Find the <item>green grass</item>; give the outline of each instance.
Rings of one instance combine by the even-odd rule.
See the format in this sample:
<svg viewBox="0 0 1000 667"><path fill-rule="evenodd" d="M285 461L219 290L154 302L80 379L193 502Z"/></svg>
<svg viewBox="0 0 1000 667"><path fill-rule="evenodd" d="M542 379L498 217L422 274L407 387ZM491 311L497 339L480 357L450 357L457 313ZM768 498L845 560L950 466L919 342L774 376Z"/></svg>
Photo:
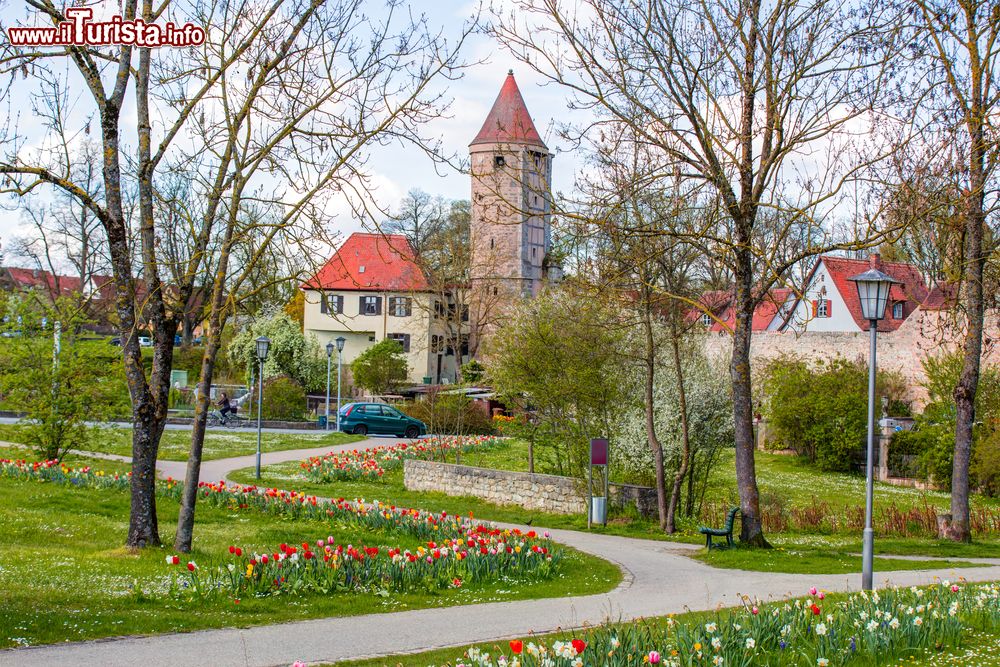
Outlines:
<svg viewBox="0 0 1000 667"><path fill-rule="evenodd" d="M825 549L795 549L777 548L769 550L734 548L703 551L693 556L697 560L714 567L729 569L769 572L780 572L796 574L847 574L860 572L862 568L861 557L855 553L842 552ZM874 562L875 573L899 570L915 570L975 567L977 563L949 560L916 560L875 557Z"/></svg>
<svg viewBox="0 0 1000 667"><path fill-rule="evenodd" d="M76 453L71 453L64 457L63 462L68 466L74 468L89 466L109 472L126 472L131 470L131 464L127 462L117 461L84 456ZM36 461L39 457L30 448L0 445L0 459Z"/></svg>
<svg viewBox="0 0 1000 667"><path fill-rule="evenodd" d="M334 432L329 433L305 431L301 434L271 433L262 433L262 448L266 451L279 451L322 447L349 443L363 440L363 436ZM253 454L256 450L257 433L237 432L226 430L209 430L206 434L203 453L204 461ZM83 449L88 451L130 456L132 430L127 427L108 426L92 429L90 440ZM191 430L165 430L161 439L158 459L172 461L187 461L190 444ZM15 424L0 424L0 441L24 443L24 428Z"/></svg>
<svg viewBox="0 0 1000 667"><path fill-rule="evenodd" d="M146 549L134 554L121 547L127 528L129 498L125 493L2 479L0 483L0 590L0 648L133 634L144 634L224 627L242 627L296 620L519 599L585 595L608 591L618 584L622 574L613 564L569 549L557 577L527 586L512 585L511 581L467 585L457 589L382 597L360 593L290 596L257 599L196 601L169 597L170 571L163 558L174 552L168 547ZM331 535L343 543L402 546L416 546L415 539L324 522L295 520L251 512L233 513L217 507L199 506L195 537L195 550L190 557L203 566L220 561L230 543L250 549L272 549L281 542L294 543ZM177 503L162 498L157 508L162 540L170 545L178 510Z"/></svg>
<svg viewBox="0 0 1000 667"><path fill-rule="evenodd" d="M377 499L400 506L420 508L438 512L442 511L494 521L576 530L586 530L586 517L582 515L566 515L529 510L517 505L497 505L475 497L450 496L443 493L412 491L403 487L403 469L388 470L380 482L354 481L341 481L326 483L312 483L302 474L299 462L289 462L263 467L260 485L300 491L323 497ZM671 539L660 531L655 523L637 516L625 516L609 521L608 527L595 526L593 531L606 534L640 538ZM255 484L254 468L245 468L230 474L229 479L246 484ZM674 541L698 542L702 538L693 532L673 536ZM471 456L467 454L461 458L463 464L473 465ZM495 451L478 455L485 459L501 454Z"/></svg>
<svg viewBox="0 0 1000 667"><path fill-rule="evenodd" d="M944 646L939 649L917 649L897 659L896 664L911 667L1000 667L1000 631L984 631L980 629L966 628L959 647ZM469 664L468 659L462 660L463 654L469 649L474 647L495 656L501 654L511 655L508 641L489 641L448 648L405 654L399 654L376 658L342 661L324 667L421 667L454 665L459 662ZM700 611L642 619L643 624L661 631L666 629L668 617L679 624L695 626L710 620L724 622L730 610L722 609L718 618L714 612ZM573 638L585 636L586 629L521 637L526 645L529 641L550 646L557 640L568 641ZM827 605L844 597L842 593L827 595ZM614 628L624 624L613 623L606 627ZM646 664L638 657L635 664ZM711 664L708 659L703 664Z"/></svg>

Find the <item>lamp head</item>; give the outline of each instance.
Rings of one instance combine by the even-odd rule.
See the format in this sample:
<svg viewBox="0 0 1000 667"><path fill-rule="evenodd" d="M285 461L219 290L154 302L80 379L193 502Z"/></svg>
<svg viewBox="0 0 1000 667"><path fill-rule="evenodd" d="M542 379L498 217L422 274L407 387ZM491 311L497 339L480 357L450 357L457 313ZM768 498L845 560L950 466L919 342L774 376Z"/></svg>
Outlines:
<svg viewBox="0 0 1000 667"><path fill-rule="evenodd" d="M336 339L336 347L338 352L342 352L345 346L346 342L346 338L341 336Z"/></svg>
<svg viewBox="0 0 1000 667"><path fill-rule="evenodd" d="M893 284L900 284L899 282L887 274L875 268L871 268L863 273L847 279L855 283L857 289L863 317L870 321L877 321L884 318L890 290Z"/></svg>
<svg viewBox="0 0 1000 667"><path fill-rule="evenodd" d="M265 336L261 336L256 339L256 352L258 360L263 363L266 359L268 355L271 340Z"/></svg>
<svg viewBox="0 0 1000 667"><path fill-rule="evenodd" d="M332 341L327 343L325 347L328 357L332 357L333 352L335 348L334 344Z"/></svg>

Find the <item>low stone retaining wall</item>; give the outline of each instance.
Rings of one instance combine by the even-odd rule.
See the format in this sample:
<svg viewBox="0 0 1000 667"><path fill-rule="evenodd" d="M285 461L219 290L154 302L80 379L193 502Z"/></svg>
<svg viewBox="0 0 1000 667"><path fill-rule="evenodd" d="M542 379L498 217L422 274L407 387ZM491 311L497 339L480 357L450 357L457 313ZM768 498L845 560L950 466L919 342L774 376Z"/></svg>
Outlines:
<svg viewBox="0 0 1000 667"><path fill-rule="evenodd" d="M404 485L408 490L441 492L453 496L468 496L480 498L499 505L516 505L528 509L560 514L584 514L586 510L585 485L581 480L561 476L504 471L413 459L404 461ZM622 508L626 505L634 505L643 516L656 516L656 495L653 489L632 485L610 484L611 507Z"/></svg>
<svg viewBox="0 0 1000 667"><path fill-rule="evenodd" d="M583 489L577 487L578 481L571 478L548 475L503 471L459 465L417 460L404 460L404 485L408 490L441 492L453 496L470 496L484 499L499 505L515 505L534 510L564 514L579 514L586 512L586 500L580 496Z"/></svg>

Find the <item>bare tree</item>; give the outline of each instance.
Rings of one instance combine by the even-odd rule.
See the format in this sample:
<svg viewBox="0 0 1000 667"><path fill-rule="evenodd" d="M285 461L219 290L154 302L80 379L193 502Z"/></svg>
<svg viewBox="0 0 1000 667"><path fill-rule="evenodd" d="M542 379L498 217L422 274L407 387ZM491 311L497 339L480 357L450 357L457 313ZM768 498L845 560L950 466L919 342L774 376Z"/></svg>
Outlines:
<svg viewBox="0 0 1000 667"><path fill-rule="evenodd" d="M871 103L886 56L872 48L872 35L886 28L875 4L856 6L825 0L804 4L791 0L723 0L715 3L696 0L586 0L571 6L554 0L539 3L520 1L510 13L497 17L493 32L520 59L573 94L573 106L593 115L583 128L565 127L564 135L574 142L595 141L606 123L624 123L660 159L646 171L652 182L678 175L706 189L706 202L718 197L726 216L704 216L706 224L683 238L707 255L721 258L732 277L735 311L731 372L736 443L736 471L742 517L741 541L764 546L754 459L752 392L749 358L753 312L772 287L783 282L789 269L812 255L843 247L856 247L879 240L873 225L863 223L836 242L828 226L846 185L883 154L864 140L875 120Z"/></svg>
<svg viewBox="0 0 1000 667"><path fill-rule="evenodd" d="M76 46L39 50L4 46L0 66L12 78L23 73L40 98L83 85L100 128L102 180L100 190L88 190L77 181L65 148L74 140L71 109L44 116L47 140L39 150L26 149L31 134L10 114L3 125L0 173L5 175L3 191L21 196L48 184L78 199L102 223L113 273L124 366L133 408L132 497L127 546L136 547L160 544L155 507L155 461L166 417L173 344L181 314L199 285L212 284L209 335L202 367L203 389L208 388L219 341L234 279L229 259L246 229L264 229L254 250L245 255L252 260L264 256L281 229L301 220L323 220L322 195L363 196L369 185L364 148L391 138L415 140L422 122L439 114L444 99L427 88L432 79L454 73L454 50L420 18L413 18L399 2L389 2L377 19L363 11L362 0L336 2L280 0L254 5L221 3L214 0L170 0L155 7L151 1L124 0L122 18L183 23L181 18L213 26L203 47L184 49ZM190 171L194 156L204 157L197 172L202 203L184 253L173 257L175 272L165 269L157 213L157 178L166 170ZM192 443L190 488L196 486L208 391L202 391ZM26 20L34 25L65 20L62 8L47 0L32 4ZM138 341L139 324L147 326L153 337L152 369L146 373ZM128 218L122 197L132 183L138 198L136 220ZM131 86L135 93L136 125L132 127L121 114ZM193 494L183 504L181 527L193 520ZM259 217L256 201L278 207L273 215ZM68 56L76 69L67 75L57 64ZM219 251L213 262L205 261L214 243ZM189 543L190 535L178 535L178 545Z"/></svg>
<svg viewBox="0 0 1000 667"><path fill-rule="evenodd" d="M962 371L954 391L956 416L950 521L943 535L957 541L971 541L969 495L969 471L975 419L975 401L979 383L984 330L986 265L993 249L988 229L994 219L998 200L997 180L998 138L992 119L1000 110L1000 24L995 3L978 0L912 0L903 5L913 46L911 52L922 75L915 83L916 117L927 120L925 139L931 148L955 146L957 197L952 200L958 217L961 251L957 281L960 287L959 308L964 327Z"/></svg>

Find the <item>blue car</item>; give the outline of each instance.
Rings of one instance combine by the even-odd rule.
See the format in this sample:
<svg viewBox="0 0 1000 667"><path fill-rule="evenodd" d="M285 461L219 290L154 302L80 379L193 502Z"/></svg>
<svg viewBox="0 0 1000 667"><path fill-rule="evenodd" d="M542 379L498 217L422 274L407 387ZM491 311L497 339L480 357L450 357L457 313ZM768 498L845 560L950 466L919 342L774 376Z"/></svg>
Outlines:
<svg viewBox="0 0 1000 667"><path fill-rule="evenodd" d="M340 412L340 431L362 435L371 434L383 434L409 438L416 438L427 433L426 426L422 421L410 417L391 406L379 403L352 403L342 406Z"/></svg>

